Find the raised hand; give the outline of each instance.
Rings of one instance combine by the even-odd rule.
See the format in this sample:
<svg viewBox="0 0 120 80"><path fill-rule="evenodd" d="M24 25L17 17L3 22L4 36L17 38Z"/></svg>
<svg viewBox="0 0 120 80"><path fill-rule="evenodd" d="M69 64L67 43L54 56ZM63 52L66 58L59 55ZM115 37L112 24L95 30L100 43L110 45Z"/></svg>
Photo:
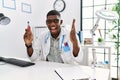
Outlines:
<svg viewBox="0 0 120 80"><path fill-rule="evenodd" d="M71 42L73 42L77 41L76 35L75 24L75 19L73 19L72 26L70 33L70 38Z"/></svg>
<svg viewBox="0 0 120 80"><path fill-rule="evenodd" d="M70 39L73 45L73 54L75 57L78 56L78 55L80 48L78 44L77 37L76 36L75 23L75 19L73 19L72 26L70 33Z"/></svg>
<svg viewBox="0 0 120 80"><path fill-rule="evenodd" d="M30 25L29 27L29 22L28 25L27 29L25 29L25 33L23 39L24 37L24 41L26 45L31 45L33 40L33 35L31 29Z"/></svg>

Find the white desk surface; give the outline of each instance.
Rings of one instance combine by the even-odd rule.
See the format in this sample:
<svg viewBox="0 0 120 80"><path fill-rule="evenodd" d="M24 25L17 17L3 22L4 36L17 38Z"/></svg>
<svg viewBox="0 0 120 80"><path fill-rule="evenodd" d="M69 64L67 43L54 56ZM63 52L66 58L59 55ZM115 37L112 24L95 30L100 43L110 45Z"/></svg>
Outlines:
<svg viewBox="0 0 120 80"><path fill-rule="evenodd" d="M83 47L90 48L111 48L111 46L109 45L93 45L95 46L91 45L82 45Z"/></svg>
<svg viewBox="0 0 120 80"><path fill-rule="evenodd" d="M63 64L59 63L50 62L42 61L38 61L40 62L36 62L36 64L32 66L26 67L21 67L9 64L0 65L0 80L61 80L61 79L54 71L55 68L65 67L74 66L74 65ZM109 72L109 70L108 69L96 68L96 74L95 72L96 78L96 80L108 80ZM91 67L84 66L80 66L83 70L84 68L86 72L87 70L87 73L90 73L91 69Z"/></svg>

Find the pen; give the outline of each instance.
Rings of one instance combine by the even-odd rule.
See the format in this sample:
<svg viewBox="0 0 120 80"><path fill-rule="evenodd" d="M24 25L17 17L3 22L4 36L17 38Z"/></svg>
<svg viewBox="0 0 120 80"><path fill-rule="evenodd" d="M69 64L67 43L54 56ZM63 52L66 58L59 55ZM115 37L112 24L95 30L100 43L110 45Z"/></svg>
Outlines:
<svg viewBox="0 0 120 80"><path fill-rule="evenodd" d="M99 28L98 30L101 38L102 38L101 30Z"/></svg>
<svg viewBox="0 0 120 80"><path fill-rule="evenodd" d="M55 73L63 80L64 80L59 74L55 69Z"/></svg>

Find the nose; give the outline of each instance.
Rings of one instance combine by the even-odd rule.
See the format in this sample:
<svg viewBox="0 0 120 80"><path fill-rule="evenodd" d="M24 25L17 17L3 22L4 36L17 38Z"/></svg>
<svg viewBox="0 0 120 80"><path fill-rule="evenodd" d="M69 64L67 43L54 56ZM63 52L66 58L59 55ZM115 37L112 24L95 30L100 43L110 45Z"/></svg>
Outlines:
<svg viewBox="0 0 120 80"><path fill-rule="evenodd" d="M51 26L55 26L55 22L51 22Z"/></svg>

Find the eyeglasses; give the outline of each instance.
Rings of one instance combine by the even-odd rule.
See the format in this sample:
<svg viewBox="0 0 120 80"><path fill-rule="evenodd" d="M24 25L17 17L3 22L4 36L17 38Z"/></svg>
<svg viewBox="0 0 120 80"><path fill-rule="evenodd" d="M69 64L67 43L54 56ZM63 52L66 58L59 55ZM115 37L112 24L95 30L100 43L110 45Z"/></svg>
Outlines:
<svg viewBox="0 0 120 80"><path fill-rule="evenodd" d="M51 22L58 23L59 21L59 19L52 19L54 20L49 19L45 21L49 24L53 23Z"/></svg>

